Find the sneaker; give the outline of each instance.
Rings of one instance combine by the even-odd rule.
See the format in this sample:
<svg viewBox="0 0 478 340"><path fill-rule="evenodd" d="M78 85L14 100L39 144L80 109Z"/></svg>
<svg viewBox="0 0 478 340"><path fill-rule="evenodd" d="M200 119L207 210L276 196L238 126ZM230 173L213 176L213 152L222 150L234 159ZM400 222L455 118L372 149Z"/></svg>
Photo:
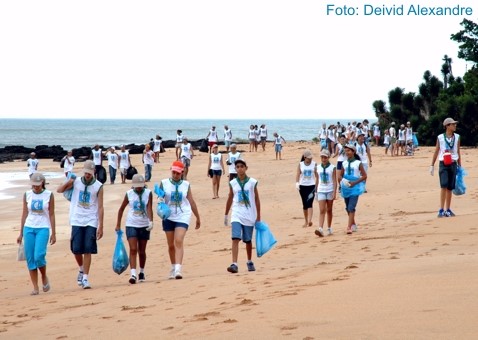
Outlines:
<svg viewBox="0 0 478 340"><path fill-rule="evenodd" d="M135 284L137 280L136 276L135 275L131 275L130 280L129 278L129 283L131 284Z"/></svg>
<svg viewBox="0 0 478 340"><path fill-rule="evenodd" d="M79 271L77 277L77 282L78 286L82 286L83 285L82 281L83 277L83 272Z"/></svg>
<svg viewBox="0 0 478 340"><path fill-rule="evenodd" d="M333 235L333 231L332 228L328 228L327 231L327 235L329 236Z"/></svg>
<svg viewBox="0 0 478 340"><path fill-rule="evenodd" d="M440 209L437 216L438 218L447 217L447 216L444 210L442 209Z"/></svg>
<svg viewBox="0 0 478 340"><path fill-rule="evenodd" d="M88 280L89 279L83 279L82 281L82 285L83 289L91 289L91 286Z"/></svg>
<svg viewBox="0 0 478 340"><path fill-rule="evenodd" d="M447 217L455 217L456 215L449 209L447 209L447 211L445 213Z"/></svg>
<svg viewBox="0 0 478 340"><path fill-rule="evenodd" d="M174 278L177 279L181 279L183 278L182 273L178 270L179 271L175 271L175 275Z"/></svg>
<svg viewBox="0 0 478 340"><path fill-rule="evenodd" d="M175 279L175 270L173 269L171 269L169 275L169 277L167 278L171 279Z"/></svg>
<svg viewBox="0 0 478 340"><path fill-rule="evenodd" d="M144 282L145 280L145 274L141 272L139 274L139 280L140 282Z"/></svg>
<svg viewBox="0 0 478 340"><path fill-rule="evenodd" d="M233 273L238 273L238 266L234 264L231 264L227 269L228 272Z"/></svg>
<svg viewBox="0 0 478 340"><path fill-rule="evenodd" d="M315 230L315 234L320 237L324 237L324 233L323 228L319 227L319 228Z"/></svg>
<svg viewBox="0 0 478 340"><path fill-rule="evenodd" d="M251 261L246 263L248 264L247 265L248 271L255 271L255 267L253 262Z"/></svg>
<svg viewBox="0 0 478 340"><path fill-rule="evenodd" d="M358 226L354 224L353 223L351 230L352 228L352 232L357 232L358 228Z"/></svg>

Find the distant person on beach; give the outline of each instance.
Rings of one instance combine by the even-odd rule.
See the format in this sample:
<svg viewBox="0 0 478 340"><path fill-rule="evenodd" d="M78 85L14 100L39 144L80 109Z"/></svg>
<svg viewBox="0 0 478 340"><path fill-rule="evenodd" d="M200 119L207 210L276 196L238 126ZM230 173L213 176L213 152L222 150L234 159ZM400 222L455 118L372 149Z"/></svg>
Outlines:
<svg viewBox="0 0 478 340"><path fill-rule="evenodd" d="M250 125L249 132L248 131L249 148L249 152L255 151L254 150L255 144L256 142L255 129L254 125Z"/></svg>
<svg viewBox="0 0 478 340"><path fill-rule="evenodd" d="M381 134L380 131L380 127L378 123L377 123L373 125L373 137L375 141L375 146L379 146L380 138Z"/></svg>
<svg viewBox="0 0 478 340"><path fill-rule="evenodd" d="M413 136L413 129L409 120L406 124L405 132L406 146L407 150L411 150L411 154L409 155L413 155L414 151ZM407 155L409 154L407 151Z"/></svg>
<svg viewBox="0 0 478 340"><path fill-rule="evenodd" d="M186 137L184 137L183 140L181 148L181 161L184 165L184 169L182 179L187 181L187 177L192 158L194 157L194 151L191 145Z"/></svg>
<svg viewBox="0 0 478 340"><path fill-rule="evenodd" d="M110 184L114 184L116 177L117 170L119 166L120 161L117 153L114 147L110 147L110 148L106 155L108 161L108 165L110 178Z"/></svg>
<svg viewBox="0 0 478 340"><path fill-rule="evenodd" d="M237 177L237 172L235 168L235 161L241 158L241 153L237 151L237 146L234 142L232 145L231 143L231 150L227 155L228 159L227 157L226 164L228 165L229 177L229 181Z"/></svg>
<svg viewBox="0 0 478 340"><path fill-rule="evenodd" d="M268 135L266 125L264 124L263 123L260 127L260 141L262 148L263 151L265 151L266 144Z"/></svg>
<svg viewBox="0 0 478 340"><path fill-rule="evenodd" d="M391 141L390 134L388 129L386 129L384 133L384 139L383 144L385 148L385 154L387 155L391 145Z"/></svg>
<svg viewBox="0 0 478 340"><path fill-rule="evenodd" d="M95 178L98 179L99 172L100 172L102 168L103 154L103 153L98 144L97 143L91 151L90 159L93 160L93 161L95 165Z"/></svg>
<svg viewBox="0 0 478 340"><path fill-rule="evenodd" d="M323 149L327 149L327 128L326 123L323 123L321 128L319 131L318 137L320 142L321 147L321 151Z"/></svg>
<svg viewBox="0 0 478 340"><path fill-rule="evenodd" d="M255 271L255 267L252 261L252 242L253 232L255 224L261 220L261 207L257 185L258 183L256 179L247 176L246 172L248 168L246 163L242 158L235 161L236 169L238 176L229 183L230 188L225 210L224 226L228 226L228 215L232 206L231 219L232 257L232 263L226 270L231 273L238 273L238 257L239 243L241 240L246 244L247 264L248 271Z"/></svg>
<svg viewBox="0 0 478 340"><path fill-rule="evenodd" d="M443 123L446 133L438 134L435 150L430 168L430 174L434 176L434 165L438 157L439 163L440 197L440 208L438 212L438 217L454 217L455 213L451 210L452 190L455 189L457 167L462 167L461 148L461 142L460 135L455 133L457 124L458 122L451 118L446 118Z"/></svg>
<svg viewBox="0 0 478 340"><path fill-rule="evenodd" d="M128 190L118 211L115 231L121 230L121 221L125 209L128 205L129 208L125 224L126 235L130 250L129 253L130 273L129 284L135 284L138 280L141 282L145 281L145 274L144 272L146 260L146 249L148 241L150 238L150 233L153 228L152 195L152 191L145 186L145 177L139 174L135 174L132 179L132 188ZM137 258L139 254L139 273L137 273Z"/></svg>
<svg viewBox="0 0 478 340"><path fill-rule="evenodd" d="M155 160L155 155L153 151L151 149L149 144L146 144L143 153L143 158L142 160L144 165L145 173L144 178L145 176L145 181L148 182L151 180L152 175L152 171Z"/></svg>
<svg viewBox="0 0 478 340"><path fill-rule="evenodd" d="M334 165L330 163L330 153L326 150L322 150L320 154L321 160L320 165L316 167L316 174L315 179L317 195L316 195L319 205L319 225L314 233L320 237L324 237L325 235L324 229L325 217L327 217L327 235L332 235L333 233L332 227L333 211L333 203L336 198L337 184L337 180L336 169Z"/></svg>
<svg viewBox="0 0 478 340"><path fill-rule="evenodd" d="M335 152L336 142L337 142L336 137L336 131L337 129L335 125L330 125L327 130L327 147L330 154L332 154Z"/></svg>
<svg viewBox="0 0 478 340"><path fill-rule="evenodd" d="M119 156L119 164L122 183L122 184L126 183L126 177L127 171L131 165L130 155L128 150L126 150L125 145L121 145Z"/></svg>
<svg viewBox="0 0 478 340"><path fill-rule="evenodd" d="M184 239L189 226L192 214L194 214L196 221L195 229L199 229L201 224L198 210L192 194L189 182L182 180L181 178L184 167L183 163L179 161L174 161L171 167L171 177L167 179L162 179L160 186L165 193L164 201L170 208L171 214L167 219L162 221L163 230L166 235L169 256L171 264L171 270L169 274L169 279L183 279L182 267L184 252Z"/></svg>
<svg viewBox="0 0 478 340"><path fill-rule="evenodd" d="M273 134L274 138L273 142L274 144L275 154L276 160L282 160L282 144L283 142L286 143L285 139L280 135L276 132Z"/></svg>
<svg viewBox="0 0 478 340"><path fill-rule="evenodd" d="M341 172L343 161L347 160L346 159L345 148L346 143L346 139L344 134L343 134L339 137L338 141L335 154L333 157L337 156L337 161L336 170ZM340 185L336 185L338 186L338 191L340 194L341 189ZM341 184L338 182L337 180L337 184Z"/></svg>
<svg viewBox="0 0 478 340"><path fill-rule="evenodd" d="M229 152L230 146L232 142L232 132L228 125L225 125L224 128L224 143L226 148L226 152Z"/></svg>
<svg viewBox="0 0 478 340"><path fill-rule="evenodd" d="M372 167L372 158L370 150L370 148L366 142L365 141L365 135L362 131L357 137L357 141L355 145L356 147L356 152L359 157L363 167L366 173L368 174L368 171L369 167ZM364 190L365 194L367 192L366 187ZM363 180L364 184L366 184L366 180Z"/></svg>
<svg viewBox="0 0 478 340"><path fill-rule="evenodd" d="M57 190L58 193L62 193L68 189L73 188L70 205L70 223L72 227L70 242L70 247L72 252L79 267L79 271L77 277L77 284L84 289L90 289L89 274L92 261L92 254L97 254L97 240L101 239L103 235L103 222L104 218L103 195L103 187L102 183L95 179L95 163L88 159L83 166L84 175L75 179L71 179L60 186Z"/></svg>
<svg viewBox="0 0 478 340"><path fill-rule="evenodd" d="M396 144L397 140L396 135L395 122L392 122L391 125L388 130L389 131L390 141L390 148L391 156L393 157L396 150Z"/></svg>
<svg viewBox="0 0 478 340"><path fill-rule="evenodd" d="M218 151L218 146L213 144L212 148L212 152L210 155L208 163L208 176L212 178L212 183L213 199L219 198L219 194L220 182L222 174L225 174L224 164L222 156Z"/></svg>
<svg viewBox="0 0 478 340"><path fill-rule="evenodd" d="M348 215L347 235L358 230L357 224L355 220L356 208L359 196L364 192L364 185L362 182L367 179L367 175L361 162L359 157L356 153L356 146L352 144L345 145L345 150L347 159L342 163L342 169L339 173L339 180L341 187L341 194L345 202L345 209Z"/></svg>
<svg viewBox="0 0 478 340"><path fill-rule="evenodd" d="M255 124L254 129L255 139L254 148L256 153L258 149L258 145L259 145L261 140L260 137L260 130L257 124L256 126Z"/></svg>
<svg viewBox="0 0 478 340"><path fill-rule="evenodd" d="M159 155L161 151L161 149L162 139L160 135L156 135L156 136L154 140L154 144L153 151L155 154L155 159L156 163L159 163Z"/></svg>
<svg viewBox="0 0 478 340"><path fill-rule="evenodd" d="M316 173L317 167L316 162L312 160L313 158L312 152L309 150L305 150L303 154L302 159L298 165L296 173L296 188L299 192L302 202L303 213L305 222L303 227L309 227L313 225L312 219L313 217L313 205L315 193L316 185Z"/></svg>
<svg viewBox="0 0 478 340"><path fill-rule="evenodd" d="M215 126L212 126L207 135L206 138L208 140L209 152L210 154L212 151L213 146L218 144L218 135Z"/></svg>
<svg viewBox="0 0 478 340"><path fill-rule="evenodd" d="M43 292L48 292L50 289L50 283L46 271L46 257L48 240L52 246L56 241L55 203L53 193L45 188L45 177L40 173L36 172L30 177L31 189L26 192L23 196L23 210L21 218L20 234L17 239L18 244L24 243L24 253L33 288L31 295L39 295L38 272L41 274Z"/></svg>
<svg viewBox="0 0 478 340"><path fill-rule="evenodd" d="M75 158L74 158L72 150L70 150L66 153L68 154L62 158L63 163L64 161L64 165L63 167L65 176L68 177L68 176L72 171L73 173L73 169L75 162Z"/></svg>
<svg viewBox="0 0 478 340"><path fill-rule="evenodd" d="M38 169L39 161L36 157L36 153L35 152L31 152L30 154L30 158L27 161L28 174L30 178Z"/></svg>
<svg viewBox="0 0 478 340"><path fill-rule="evenodd" d="M179 160L180 156L180 152L182 141L183 141L182 130L177 130L176 142L175 147L176 156L176 160Z"/></svg>
<svg viewBox="0 0 478 340"><path fill-rule="evenodd" d="M396 156L400 155L405 155L406 136L405 125L403 124L401 124L399 129L398 132L398 139L396 145Z"/></svg>

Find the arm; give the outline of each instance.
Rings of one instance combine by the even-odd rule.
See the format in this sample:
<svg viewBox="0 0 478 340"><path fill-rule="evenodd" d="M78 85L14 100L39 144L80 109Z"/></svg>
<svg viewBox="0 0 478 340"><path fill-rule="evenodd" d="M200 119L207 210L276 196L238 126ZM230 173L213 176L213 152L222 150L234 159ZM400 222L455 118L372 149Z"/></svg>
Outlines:
<svg viewBox="0 0 478 340"><path fill-rule="evenodd" d="M209 157L209 159L207 169L207 176L209 176L209 170L211 166L211 157Z"/></svg>
<svg viewBox="0 0 478 340"><path fill-rule="evenodd" d="M334 168L332 176L333 184L333 195L332 199L334 200L336 199L337 185L337 173L336 168Z"/></svg>
<svg viewBox="0 0 478 340"><path fill-rule="evenodd" d="M69 189L73 187L74 179L71 179L61 185L57 188L57 193L62 193Z"/></svg>
<svg viewBox="0 0 478 340"><path fill-rule="evenodd" d="M341 182L344 176L344 169L343 166L338 175L338 182Z"/></svg>
<svg viewBox="0 0 478 340"><path fill-rule="evenodd" d="M225 212L225 216L226 216L230 213L229 212L232 205L233 199L233 191L231 186L229 184L229 193L228 198L226 204Z"/></svg>
<svg viewBox="0 0 478 340"><path fill-rule="evenodd" d="M192 195L191 189L189 187L188 191L187 198L190 203L192 211L196 218L196 225L195 229L199 229L201 224L200 222L200 218L196 203L195 202Z"/></svg>
<svg viewBox="0 0 478 340"><path fill-rule="evenodd" d="M368 158L370 166L371 168L372 166L372 159L370 149L370 148L367 144L366 149L366 151Z"/></svg>
<svg viewBox="0 0 478 340"><path fill-rule="evenodd" d="M434 166L435 163L439 153L440 147L439 142L437 137L437 140L435 150L432 158L432 162L431 166ZM459 148L458 149L459 151Z"/></svg>
<svg viewBox="0 0 478 340"><path fill-rule="evenodd" d="M300 175L301 174L300 167L300 163L297 167L296 176L296 183L299 183Z"/></svg>
<svg viewBox="0 0 478 340"><path fill-rule="evenodd" d="M255 200L257 216L256 222L262 221L261 220L261 207L259 195L257 188L257 183L254 188Z"/></svg>
<svg viewBox="0 0 478 340"><path fill-rule="evenodd" d="M147 213L148 217L151 222L153 221L153 212L152 208L153 202L152 204L153 198L152 191L149 196L149 198L147 208Z"/></svg>
<svg viewBox="0 0 478 340"><path fill-rule="evenodd" d="M51 193L51 195L49 203L49 213L51 228L50 244L52 245L56 243L56 228L55 209L55 202L53 193Z"/></svg>
<svg viewBox="0 0 478 340"><path fill-rule="evenodd" d="M98 240L102 238L103 234L103 227L104 215L103 196L103 186L102 186L99 191L98 194L98 215L99 223L97 233L97 238Z"/></svg>
<svg viewBox="0 0 478 340"><path fill-rule="evenodd" d="M224 164L223 158L221 155L221 159L220 163L221 161L221 166L223 174L226 175Z"/></svg>
<svg viewBox="0 0 478 340"><path fill-rule="evenodd" d="M458 138L458 142L457 147L458 157L459 157L457 161L458 165L459 166L461 167L462 166L461 153L461 138Z"/></svg>
<svg viewBox="0 0 478 340"><path fill-rule="evenodd" d="M124 210L128 204L129 202L127 196L128 195L125 195L122 203L118 211L116 224L115 231L117 231L121 230L121 224L122 216L124 212ZM151 198L148 204L151 203Z"/></svg>
<svg viewBox="0 0 478 340"><path fill-rule="evenodd" d="M26 194L24 194L23 199L23 209L21 219L20 234L17 239L17 243L20 244L21 244L23 236L23 232L24 226L28 213L28 211L26 199Z"/></svg>

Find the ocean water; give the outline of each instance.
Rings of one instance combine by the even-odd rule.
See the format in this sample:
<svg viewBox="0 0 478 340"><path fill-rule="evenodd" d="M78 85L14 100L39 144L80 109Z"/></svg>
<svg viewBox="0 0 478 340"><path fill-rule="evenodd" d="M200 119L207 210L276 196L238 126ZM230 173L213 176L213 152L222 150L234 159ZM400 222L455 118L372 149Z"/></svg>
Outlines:
<svg viewBox="0 0 478 340"><path fill-rule="evenodd" d="M232 131L234 140L247 140L248 131L250 124L266 124L269 135L268 139L272 139L272 133L277 132L287 140L292 141L304 140L309 141L317 136L322 123L329 125L338 121L336 120L299 120L289 119L263 120L259 118L255 121L247 120L217 120L201 119L179 120L165 119L147 120L99 119L95 120L87 119L0 119L0 148L9 145L22 145L28 147L34 147L38 145L60 145L65 149L69 149L98 144L105 146L118 146L122 144L144 144L159 134L163 140L175 140L177 130L182 129L183 135L192 140L205 138L211 126L215 125L221 139L223 139L224 125L228 125ZM352 120L340 120L342 124L346 124Z"/></svg>

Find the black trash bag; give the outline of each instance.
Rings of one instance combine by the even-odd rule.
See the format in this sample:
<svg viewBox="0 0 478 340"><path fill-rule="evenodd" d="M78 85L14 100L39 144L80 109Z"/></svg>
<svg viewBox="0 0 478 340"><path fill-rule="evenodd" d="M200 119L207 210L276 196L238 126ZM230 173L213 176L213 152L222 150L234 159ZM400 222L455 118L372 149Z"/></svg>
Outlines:
<svg viewBox="0 0 478 340"><path fill-rule="evenodd" d="M136 168L132 166L131 166L127 169L126 174L126 179L131 180L135 174L139 173L138 172Z"/></svg>

